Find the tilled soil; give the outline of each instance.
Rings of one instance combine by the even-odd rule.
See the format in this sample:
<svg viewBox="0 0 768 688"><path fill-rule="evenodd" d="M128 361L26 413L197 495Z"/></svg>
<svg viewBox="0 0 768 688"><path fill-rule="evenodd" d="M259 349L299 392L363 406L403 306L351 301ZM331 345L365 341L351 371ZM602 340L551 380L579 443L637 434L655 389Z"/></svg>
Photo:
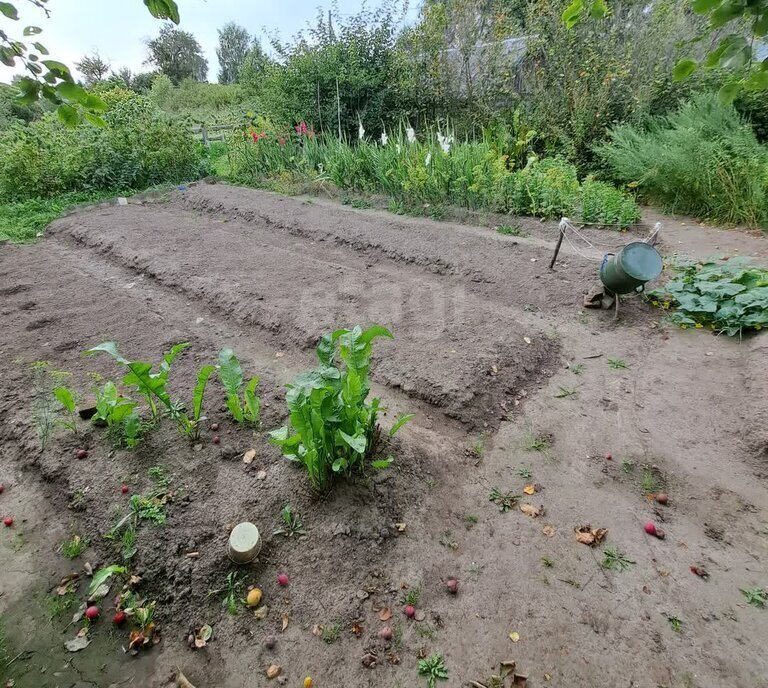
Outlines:
<svg viewBox="0 0 768 688"><path fill-rule="evenodd" d="M542 226L542 236L518 239L479 229L347 208L222 185L199 185L165 200L85 210L56 221L38 246L0 248L0 355L5 371L0 399L1 515L12 512L17 523L0 534L4 579L0 608L13 655L29 649L10 668L18 686L165 685L178 665L198 688L267 686L266 666L278 663L290 686L309 674L319 686L419 686L417 656L441 651L451 674L446 686L487 681L502 660L515 660L531 686L766 686L768 667L761 643L768 630L768 612L748 606L738 589L767 584L766 399L768 344L762 336L739 342L669 328L638 298L622 304L621 314L581 311L581 296L595 278L597 264L565 246L556 270L548 271L552 225ZM40 359L72 374L71 385L88 393L94 373L115 378L118 370L108 358L81 358L84 348L113 339L130 358L155 361L176 341L192 343L174 366L170 383L175 395L189 399L196 370L231 345L248 373L260 375L265 431L285 422L283 385L313 362L313 349L322 333L358 323L387 325L396 339L375 343L373 378L388 410L383 426L399 411L416 411L417 419L379 451L396 458L395 468L338 484L328 495L314 495L301 472L283 460L262 431L253 433L228 421L221 386L212 385L206 414L220 425L221 445L212 445L210 430L193 446L163 422L136 450L114 450L102 430L86 428L79 440L60 431L41 452L29 414L32 385L29 364ZM81 561L67 562L55 549L75 531L92 541L83 558L96 566L119 561L119 547L102 537L124 512L123 481L137 494L154 489L148 470L157 465L172 478L165 526L141 526L131 570L143 577L141 590L157 601L163 642L138 660L122 654L123 635L97 624L92 647L72 657L61 648L72 609L51 619L48 591ZM245 610L231 617L220 606L227 573L226 540L232 524L253 520L266 537L259 563L240 569L247 584L262 586L269 615L261 621ZM624 573L602 568L603 552L575 542L573 527L608 527L606 545L618 547L632 563ZM545 510L535 519L514 509L503 513L487 497L495 486ZM286 502L299 511L307 534L299 539L270 535ZM405 620L400 599L411 588L420 589L424 621ZM204 650L187 650L186 634L205 622L214 626L214 638ZM643 533L649 519L668 531L663 542ZM666 508L649 501L645 493L665 490L671 497ZM393 642L381 641L377 631L388 623L395 630ZM450 575L461 581L458 597L444 592ZM710 571L706 581L689 572L695 564ZM607 358L625 359L627 369L610 369ZM89 448L88 460L73 459L78 446ZM291 577L287 589L276 585L280 571ZM246 465L241 456L253 446L257 459ZM267 634L278 637L274 650L263 646ZM317 625L326 628L326 643L311 631ZM387 623L379 618L384 606L395 612ZM373 669L362 665L365 654L376 655ZM667 250L686 251L676 240ZM546 438L537 451L531 439Z"/></svg>

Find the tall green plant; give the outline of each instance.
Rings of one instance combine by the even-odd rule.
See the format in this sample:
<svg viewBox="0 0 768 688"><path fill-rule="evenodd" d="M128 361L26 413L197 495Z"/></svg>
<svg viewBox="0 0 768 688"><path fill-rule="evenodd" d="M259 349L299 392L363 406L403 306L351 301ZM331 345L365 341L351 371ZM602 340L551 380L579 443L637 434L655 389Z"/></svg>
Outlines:
<svg viewBox="0 0 768 688"><path fill-rule="evenodd" d="M238 360L231 348L225 348L219 353L217 369L221 381L227 393L227 407L236 422L241 423L247 422L257 426L260 419L260 400L255 391L260 381L258 377L252 377L243 390L244 378L242 368Z"/></svg>
<svg viewBox="0 0 768 688"><path fill-rule="evenodd" d="M290 414L289 418L290 428L285 426L269 433L270 441L279 446L286 458L304 465L312 486L319 490L327 487L334 475L364 469L366 460L372 455L377 434L377 419L381 399L375 398L368 404L367 399L370 390L369 377L373 340L378 337L392 338L392 334L384 327L374 326L364 330L358 326L351 330L341 329L324 336L316 348L319 366L298 376L293 384L287 385L286 401ZM388 461L373 466L388 465Z"/></svg>

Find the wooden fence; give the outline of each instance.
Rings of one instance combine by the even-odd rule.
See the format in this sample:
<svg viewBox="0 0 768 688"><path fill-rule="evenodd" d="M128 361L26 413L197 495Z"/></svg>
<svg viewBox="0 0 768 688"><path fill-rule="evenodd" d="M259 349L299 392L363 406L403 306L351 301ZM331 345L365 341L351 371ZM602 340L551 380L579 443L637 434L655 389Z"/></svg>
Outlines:
<svg viewBox="0 0 768 688"><path fill-rule="evenodd" d="M211 142L216 141L225 141L227 137L227 133L235 129L238 125L230 124L215 124L211 125L193 125L188 131L195 136L200 136L202 143L208 148Z"/></svg>

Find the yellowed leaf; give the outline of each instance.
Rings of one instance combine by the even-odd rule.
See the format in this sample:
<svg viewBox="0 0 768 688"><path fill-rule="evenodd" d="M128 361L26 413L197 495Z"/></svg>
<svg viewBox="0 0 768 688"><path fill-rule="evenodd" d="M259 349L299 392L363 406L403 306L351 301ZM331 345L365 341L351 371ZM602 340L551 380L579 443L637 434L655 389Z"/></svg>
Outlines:
<svg viewBox="0 0 768 688"><path fill-rule="evenodd" d="M186 677L181 671L177 669L177 676L176 680L177 684L177 688L196 688Z"/></svg>
<svg viewBox="0 0 768 688"><path fill-rule="evenodd" d="M530 504L521 504L519 508L521 512L533 518L539 517L544 514L544 509L543 505L538 507Z"/></svg>
<svg viewBox="0 0 768 688"><path fill-rule="evenodd" d="M282 617L282 631L285 631L289 624L290 619L288 614L283 612Z"/></svg>
<svg viewBox="0 0 768 688"><path fill-rule="evenodd" d="M258 620L263 620L268 614L269 607L265 605L262 605L254 611L254 617Z"/></svg>
<svg viewBox="0 0 768 688"><path fill-rule="evenodd" d="M247 465L252 463L256 456L256 450L253 448L247 450L243 456L243 462Z"/></svg>
<svg viewBox="0 0 768 688"><path fill-rule="evenodd" d="M602 528L592 529L590 525L589 524L575 528L574 529L575 537L577 541L583 544L591 546L600 543L608 532L606 528Z"/></svg>
<svg viewBox="0 0 768 688"><path fill-rule="evenodd" d="M384 621L391 619L393 614L391 609L387 607L383 607L379 612L378 616L379 620Z"/></svg>
<svg viewBox="0 0 768 688"><path fill-rule="evenodd" d="M407 524L405 523L395 523L396 529L397 527L398 532L403 532L406 530Z"/></svg>
<svg viewBox="0 0 768 688"><path fill-rule="evenodd" d="M513 631L509 633L509 637L512 642L517 643L520 639L520 635L517 631Z"/></svg>
<svg viewBox="0 0 768 688"><path fill-rule="evenodd" d="M528 495L533 495L536 491L535 486L532 484L528 484L523 488L523 492Z"/></svg>
<svg viewBox="0 0 768 688"><path fill-rule="evenodd" d="M544 680L547 681L551 680L551 676L550 674L545 672L543 676Z"/></svg>

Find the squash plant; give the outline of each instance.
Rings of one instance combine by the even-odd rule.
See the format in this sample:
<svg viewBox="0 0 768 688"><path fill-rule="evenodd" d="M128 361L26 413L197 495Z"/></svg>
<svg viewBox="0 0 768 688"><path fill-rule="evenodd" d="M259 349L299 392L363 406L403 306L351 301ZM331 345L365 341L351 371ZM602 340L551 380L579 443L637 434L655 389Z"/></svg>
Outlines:
<svg viewBox="0 0 768 688"><path fill-rule="evenodd" d="M748 330L760 330L768 325L768 270L755 265L746 257L736 257L726 260L711 260L700 262L682 262L673 266L675 276L662 287L647 293L652 304L675 311L671 314L671 321L684 328L691 327L699 328L706 327L729 336L739 335Z"/></svg>
<svg viewBox="0 0 768 688"><path fill-rule="evenodd" d="M351 330L340 329L323 337L315 350L321 365L299 375L292 384L287 385L286 401L290 414L289 419L290 427L284 426L269 433L270 441L279 446L286 457L303 465L314 488L319 490L327 488L335 475L363 469L374 448L377 435L377 418L380 407L380 398L375 398L368 404L367 399L370 390L369 377L373 340L378 337L393 338L389 330L381 326L374 326L364 330L358 326ZM370 463L375 468L389 466L390 460ZM399 429L409 418L403 417L393 431Z"/></svg>

